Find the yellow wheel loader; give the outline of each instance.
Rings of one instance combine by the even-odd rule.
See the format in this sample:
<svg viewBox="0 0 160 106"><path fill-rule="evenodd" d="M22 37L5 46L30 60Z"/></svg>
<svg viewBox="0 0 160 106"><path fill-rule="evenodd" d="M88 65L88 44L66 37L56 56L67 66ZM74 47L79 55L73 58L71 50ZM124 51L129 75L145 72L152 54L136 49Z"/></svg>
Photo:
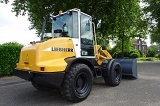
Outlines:
<svg viewBox="0 0 160 106"><path fill-rule="evenodd" d="M105 83L111 86L117 86L120 84L122 76L123 75L135 78L137 78L137 72L136 59L112 59L112 57L109 53L103 46L97 45L95 29L96 25L92 22L92 18L91 16L80 11L80 9L72 9L65 12L52 17L52 33L50 37L44 36L44 33L42 35L40 41L35 41L30 43L30 45L23 47L20 54L20 58L14 71L14 75L26 80L30 81L35 88L39 90L45 90L53 88L56 88L60 90L62 96L68 100L74 102L79 102L85 100L91 92L92 86L93 77L98 78L104 78ZM42 31L44 32L44 26Z"/></svg>

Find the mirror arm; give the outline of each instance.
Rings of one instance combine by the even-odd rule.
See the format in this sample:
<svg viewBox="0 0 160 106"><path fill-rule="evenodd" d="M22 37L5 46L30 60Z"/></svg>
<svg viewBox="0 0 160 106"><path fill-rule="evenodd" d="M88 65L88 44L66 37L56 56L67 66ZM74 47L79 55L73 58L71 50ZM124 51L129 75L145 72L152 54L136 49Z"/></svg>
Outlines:
<svg viewBox="0 0 160 106"><path fill-rule="evenodd" d="M43 18L43 25L42 30L41 34L42 32L41 36L41 40L43 40L43 37L45 32L46 20L44 16Z"/></svg>

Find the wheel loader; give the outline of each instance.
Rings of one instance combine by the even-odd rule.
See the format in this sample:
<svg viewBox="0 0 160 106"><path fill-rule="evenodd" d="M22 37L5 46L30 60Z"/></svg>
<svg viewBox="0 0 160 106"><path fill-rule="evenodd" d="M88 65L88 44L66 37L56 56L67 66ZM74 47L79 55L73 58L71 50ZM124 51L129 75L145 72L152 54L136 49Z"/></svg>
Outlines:
<svg viewBox="0 0 160 106"><path fill-rule="evenodd" d="M137 66L136 59L113 59L105 47L97 44L96 34L95 30L100 24L96 25L92 22L92 18L90 15L86 14L79 9L70 9L65 12L61 12L56 16L52 16L52 32L50 37L44 36L44 27L42 29L43 34L41 36L41 41L36 41L30 42L30 44L22 48L21 50L19 62L16 64L16 68L13 71L15 75L23 79L30 81L35 88L39 90L46 90L56 88L60 91L62 96L68 100L74 102L79 102L84 100L87 98L91 91L93 83L93 78L103 78L106 84L112 86L118 86L121 81L122 75L127 76L134 78L137 78ZM45 27L45 21L44 25Z"/></svg>

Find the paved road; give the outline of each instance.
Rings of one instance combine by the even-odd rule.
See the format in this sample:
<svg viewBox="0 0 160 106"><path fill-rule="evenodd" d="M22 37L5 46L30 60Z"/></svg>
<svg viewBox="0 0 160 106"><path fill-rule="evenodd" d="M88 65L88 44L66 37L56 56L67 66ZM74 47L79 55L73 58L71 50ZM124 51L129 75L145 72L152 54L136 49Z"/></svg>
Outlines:
<svg viewBox="0 0 160 106"><path fill-rule="evenodd" d="M79 103L73 103L69 102L62 98L59 92L51 91L45 91L41 92L34 89L30 83L20 79L16 77L0 78L0 106L61 106L65 105L78 106L160 106L160 63L156 62L150 63L151 62L147 62L143 63L138 63L138 69L139 77L137 80L133 80L123 79L120 85L116 87L110 87L105 85L103 79L98 79L94 80L94 83L92 91L88 98L84 101Z"/></svg>

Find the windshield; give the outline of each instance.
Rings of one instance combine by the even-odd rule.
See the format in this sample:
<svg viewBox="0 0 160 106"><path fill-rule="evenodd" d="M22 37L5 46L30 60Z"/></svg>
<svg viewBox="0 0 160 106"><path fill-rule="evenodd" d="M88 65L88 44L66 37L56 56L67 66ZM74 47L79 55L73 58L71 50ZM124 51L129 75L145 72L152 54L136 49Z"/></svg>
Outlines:
<svg viewBox="0 0 160 106"><path fill-rule="evenodd" d="M73 30L72 25L72 15L70 14L64 13L66 14L62 14L62 15L56 17L52 22L52 33L53 37L71 37L72 35L72 28Z"/></svg>

